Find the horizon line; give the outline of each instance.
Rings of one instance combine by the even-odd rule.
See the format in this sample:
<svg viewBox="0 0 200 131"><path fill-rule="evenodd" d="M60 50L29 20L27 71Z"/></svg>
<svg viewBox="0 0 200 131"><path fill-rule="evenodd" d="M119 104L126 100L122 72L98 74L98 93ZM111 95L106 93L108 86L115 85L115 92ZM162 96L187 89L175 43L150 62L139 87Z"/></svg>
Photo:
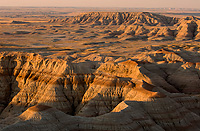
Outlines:
<svg viewBox="0 0 200 131"><path fill-rule="evenodd" d="M170 9L168 10L172 9L170 10L183 9L190 9L195 10L199 9L200 11L200 8L189 8L183 7L185 8L176 7L178 8L172 7L148 7L150 8L146 7L93 7L79 6L25 6L21 5L23 6L13 5L8 5L10 6L6 5L0 5L0 7L21 7L25 8L23 7L36 8L115 8L130 9Z"/></svg>

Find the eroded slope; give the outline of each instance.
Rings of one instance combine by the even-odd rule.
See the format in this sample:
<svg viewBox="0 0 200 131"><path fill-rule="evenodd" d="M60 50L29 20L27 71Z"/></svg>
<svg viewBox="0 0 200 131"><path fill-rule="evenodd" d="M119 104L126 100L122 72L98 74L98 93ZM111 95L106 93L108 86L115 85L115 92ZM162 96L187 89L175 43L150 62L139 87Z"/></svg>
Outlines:
<svg viewBox="0 0 200 131"><path fill-rule="evenodd" d="M200 91L199 66L199 49L198 45L188 45L180 46L176 45L168 46L151 46L139 49L137 54L128 58L114 57L104 57L100 55L90 55L79 58L66 60L48 59L36 54L32 54L15 52L9 52L1 53L1 122L1 130L23 130L27 129L36 130L43 130L44 128L50 130L143 130L199 130L200 113L199 109L200 101L199 95Z"/></svg>
<svg viewBox="0 0 200 131"><path fill-rule="evenodd" d="M83 13L77 16L73 17L67 18L63 20L56 19L48 21L51 23L55 23L58 22L72 24L90 25L93 29L96 26L102 26L102 29L105 25L108 26L117 26L115 27L119 29L113 31L105 32L105 36L103 38L109 39L110 38L118 38L121 40L152 40L156 41L171 40L189 40L193 39L198 41L199 39L199 33L200 19L192 16L188 17L181 18L181 19L173 17L169 17L162 15L146 12L91 12L89 13ZM119 27L116 25L122 25Z"/></svg>
<svg viewBox="0 0 200 131"><path fill-rule="evenodd" d="M176 23L177 23L177 19L172 17L167 17L160 15L152 13L146 12L91 12L89 13L83 13L79 15L62 21L62 22L77 23L85 24L90 23L97 25L107 25L111 24L112 25L131 24L140 24L155 25L159 25L157 24L164 25L172 25ZM54 21L49 21L52 22L57 20L52 20Z"/></svg>

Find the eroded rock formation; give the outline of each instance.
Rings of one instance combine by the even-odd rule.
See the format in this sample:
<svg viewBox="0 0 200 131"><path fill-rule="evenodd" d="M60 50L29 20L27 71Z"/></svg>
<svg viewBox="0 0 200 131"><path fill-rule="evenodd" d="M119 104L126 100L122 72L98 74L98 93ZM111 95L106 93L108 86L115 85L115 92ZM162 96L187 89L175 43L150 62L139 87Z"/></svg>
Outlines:
<svg viewBox="0 0 200 131"><path fill-rule="evenodd" d="M200 37L199 33L200 19L196 17L190 16L192 17L177 18L173 17L169 17L157 14L146 12L91 12L87 13L83 13L77 16L73 17L67 18L64 20L58 20L60 19L52 20L48 21L51 22L64 22L70 24L84 24L91 25L91 27L98 26L117 26L118 29L116 30L108 32L104 38L118 38L124 40L152 40L156 41L171 40L196 40L198 41ZM122 25L119 28L118 27L118 25Z"/></svg>
<svg viewBox="0 0 200 131"><path fill-rule="evenodd" d="M7 131L15 129L16 130L94 130L176 130L199 130L200 114L200 100L199 96L200 90L199 67L199 48L191 46L186 47L174 46L169 47L165 46L151 46L139 49L137 54L127 59L121 59L116 57L110 58L99 56L90 55L80 59L78 58L71 60L48 59L36 54L31 53L5 52L0 54L1 62L0 66L1 70L0 77L1 86L0 97L1 102L0 129Z"/></svg>
<svg viewBox="0 0 200 131"><path fill-rule="evenodd" d="M91 12L87 13L83 13L77 16L63 20L51 20L48 22L56 22L58 21L72 23L79 23L84 24L91 23L97 25L113 25L130 24L138 24L155 25L159 25L157 24L164 25L172 25L176 23L177 23L177 19L172 17L168 17L160 15L147 12Z"/></svg>

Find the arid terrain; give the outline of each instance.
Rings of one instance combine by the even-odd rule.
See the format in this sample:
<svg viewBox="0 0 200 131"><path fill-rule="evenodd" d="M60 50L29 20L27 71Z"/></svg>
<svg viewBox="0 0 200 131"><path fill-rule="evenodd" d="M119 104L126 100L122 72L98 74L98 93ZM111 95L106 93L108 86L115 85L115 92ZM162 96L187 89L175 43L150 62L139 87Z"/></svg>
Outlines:
<svg viewBox="0 0 200 131"><path fill-rule="evenodd" d="M184 9L144 9L102 8L35 8L0 7L0 130L5 131L41 130L56 131L73 131L77 130L84 131L130 131L140 130L153 131L177 131L181 130L188 131L195 130L200 130L200 17L200 10Z"/></svg>

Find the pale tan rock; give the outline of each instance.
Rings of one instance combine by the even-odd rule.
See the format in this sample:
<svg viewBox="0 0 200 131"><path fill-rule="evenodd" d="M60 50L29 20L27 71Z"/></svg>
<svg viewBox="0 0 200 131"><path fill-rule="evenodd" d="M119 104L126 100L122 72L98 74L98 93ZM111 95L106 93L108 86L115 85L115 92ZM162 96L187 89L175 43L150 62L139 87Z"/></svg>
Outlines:
<svg viewBox="0 0 200 131"><path fill-rule="evenodd" d="M83 13L79 15L72 18L68 18L64 20L55 19L53 20L48 21L51 22L64 22L75 23L79 23L84 24L91 23L95 25L120 25L124 23L131 24L138 24L155 25L159 24L164 25L172 25L178 22L178 19L172 17L168 17L160 15L147 12L91 12L87 13Z"/></svg>
<svg viewBox="0 0 200 131"><path fill-rule="evenodd" d="M146 12L89 12L87 13L83 13L77 16L72 17L64 19L55 19L48 21L51 23L56 23L65 22L69 24L90 24L92 27L97 26L105 25L110 26L116 26L118 29L113 31L107 32L106 36L101 36L101 38L106 39L118 38L121 40L145 40L147 39L153 41L158 41L185 40L189 40L193 39L197 41L199 40L199 31L200 19L196 17L193 16L181 18L169 17L157 14ZM74 32L77 33L84 32L84 28L83 30L78 30ZM118 27L118 25L121 25L119 29Z"/></svg>
<svg viewBox="0 0 200 131"><path fill-rule="evenodd" d="M199 81L200 67L198 54L191 51L199 49L194 46L185 45L179 46L170 45L168 46L151 46L143 48L138 54L128 60L124 57L106 57L100 54L81 56L74 56L74 62L55 59L48 59L36 54L13 52L5 52L0 54L1 62L1 89L1 96L0 100L2 101L0 127L1 130L23 130L27 129L32 130L42 130L46 129L51 130L137 130L179 130L183 129L188 130L199 130L199 124L200 119L199 114L200 103L199 94ZM193 47L192 50L188 50Z"/></svg>
<svg viewBox="0 0 200 131"><path fill-rule="evenodd" d="M159 28L158 32L156 29L151 31L151 33L147 35L150 36L155 35L152 37L148 39L151 40L160 40L158 39L163 40L173 40L174 38L174 32L167 27L163 27L165 28Z"/></svg>
<svg viewBox="0 0 200 131"><path fill-rule="evenodd" d="M185 21L181 20L180 24L177 29L177 32L176 39L180 40L178 39L182 39L185 40L189 39L193 39L195 37L195 33L197 29L197 25L196 21L192 19L193 20L188 19L190 20L186 19Z"/></svg>

